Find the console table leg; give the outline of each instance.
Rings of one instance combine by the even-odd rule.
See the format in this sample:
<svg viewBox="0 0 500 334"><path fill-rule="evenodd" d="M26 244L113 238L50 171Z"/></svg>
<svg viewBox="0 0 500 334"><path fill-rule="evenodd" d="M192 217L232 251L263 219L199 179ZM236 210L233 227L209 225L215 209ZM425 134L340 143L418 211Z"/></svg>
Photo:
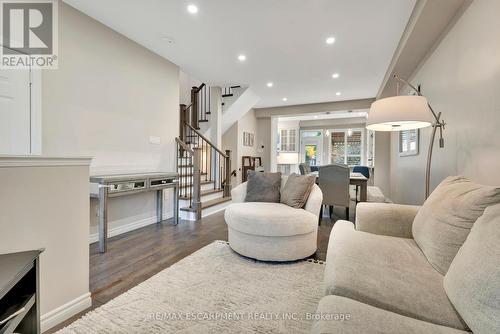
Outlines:
<svg viewBox="0 0 500 334"><path fill-rule="evenodd" d="M173 224L176 225L178 224L179 216L179 190L178 185L173 188L174 194L174 203L173 207L174 213Z"/></svg>
<svg viewBox="0 0 500 334"><path fill-rule="evenodd" d="M99 252L104 254L107 250L107 228L108 230L107 221L107 187L103 186L100 186L99 191Z"/></svg>
<svg viewBox="0 0 500 334"><path fill-rule="evenodd" d="M157 223L159 223L162 221L163 217L163 189L157 191L157 208L156 206L157 212Z"/></svg>

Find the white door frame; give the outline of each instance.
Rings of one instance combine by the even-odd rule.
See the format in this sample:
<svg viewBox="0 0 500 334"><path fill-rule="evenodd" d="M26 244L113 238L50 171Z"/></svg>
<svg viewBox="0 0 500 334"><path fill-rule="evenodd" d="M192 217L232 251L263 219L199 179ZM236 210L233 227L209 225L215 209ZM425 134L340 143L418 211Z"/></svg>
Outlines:
<svg viewBox="0 0 500 334"><path fill-rule="evenodd" d="M33 69L30 65L29 72L29 89L30 107L29 116L30 140L29 155L42 155L42 69ZM0 47L5 47L0 42ZM17 69L9 69L14 71Z"/></svg>
<svg viewBox="0 0 500 334"><path fill-rule="evenodd" d="M310 144L317 144L318 146L318 160L317 165L319 166L323 164L323 140L324 134L323 129L302 129L300 130L299 141L299 146L300 144L299 151L300 157L299 161L302 163L306 161L304 157L305 151L304 149L305 145ZM316 137L304 137L302 136L303 132L308 132L311 131L317 131L321 133L321 135Z"/></svg>
<svg viewBox="0 0 500 334"><path fill-rule="evenodd" d="M30 77L31 85L30 92L31 96L30 105L30 155L42 155L42 72L40 69L30 70L31 74L31 79Z"/></svg>

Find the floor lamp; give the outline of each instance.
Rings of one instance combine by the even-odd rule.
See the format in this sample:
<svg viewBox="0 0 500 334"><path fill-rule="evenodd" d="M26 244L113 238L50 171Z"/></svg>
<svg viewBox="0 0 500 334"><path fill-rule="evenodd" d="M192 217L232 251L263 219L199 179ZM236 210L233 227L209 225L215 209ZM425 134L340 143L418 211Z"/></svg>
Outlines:
<svg viewBox="0 0 500 334"><path fill-rule="evenodd" d="M433 126L428 152L425 181L425 199L428 198L430 191L430 174L432 155L435 137L437 129L439 129L439 145L442 149L444 145L443 131L445 127L445 122L441 120L441 112L436 113L430 105L425 97L420 93L420 86L418 89L407 81L395 75L393 79L397 80L398 96L391 97L378 100L372 104L369 113L367 123L367 129L375 131L399 131L423 128ZM417 95L399 96L399 82L408 85Z"/></svg>

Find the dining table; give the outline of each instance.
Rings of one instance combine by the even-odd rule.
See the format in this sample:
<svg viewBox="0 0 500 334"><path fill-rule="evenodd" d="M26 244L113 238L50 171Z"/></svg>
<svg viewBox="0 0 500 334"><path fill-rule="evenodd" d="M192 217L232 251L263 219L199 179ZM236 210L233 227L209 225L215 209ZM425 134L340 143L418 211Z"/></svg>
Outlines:
<svg viewBox="0 0 500 334"><path fill-rule="evenodd" d="M360 188L360 202L366 202L367 200L367 196L368 178L366 178L363 174L355 172L351 172L350 175L350 185L354 185ZM319 171L315 171L308 174L314 176L315 176L317 180L319 176Z"/></svg>

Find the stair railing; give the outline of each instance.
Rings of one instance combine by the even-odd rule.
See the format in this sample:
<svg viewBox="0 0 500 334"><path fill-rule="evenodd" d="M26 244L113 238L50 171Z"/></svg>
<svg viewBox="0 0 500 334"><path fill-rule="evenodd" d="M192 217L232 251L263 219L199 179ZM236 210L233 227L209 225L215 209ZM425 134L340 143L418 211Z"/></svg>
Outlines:
<svg viewBox="0 0 500 334"><path fill-rule="evenodd" d="M180 197L189 201L191 209L195 212L197 220L201 218L201 186L203 182L209 183L213 183L213 190L222 190L224 197L231 197L231 154L230 150L223 151L219 149L209 140L195 128L188 123L184 123L184 128L182 132L186 139L176 138L178 158L177 157L178 166L177 170L179 174L180 182Z"/></svg>
<svg viewBox="0 0 500 334"><path fill-rule="evenodd" d="M208 117L211 113L211 87L206 86L206 84L204 83L197 87L192 87L191 92L191 106L190 111L191 115L189 124L191 124L195 129L200 129L199 122L208 122Z"/></svg>

